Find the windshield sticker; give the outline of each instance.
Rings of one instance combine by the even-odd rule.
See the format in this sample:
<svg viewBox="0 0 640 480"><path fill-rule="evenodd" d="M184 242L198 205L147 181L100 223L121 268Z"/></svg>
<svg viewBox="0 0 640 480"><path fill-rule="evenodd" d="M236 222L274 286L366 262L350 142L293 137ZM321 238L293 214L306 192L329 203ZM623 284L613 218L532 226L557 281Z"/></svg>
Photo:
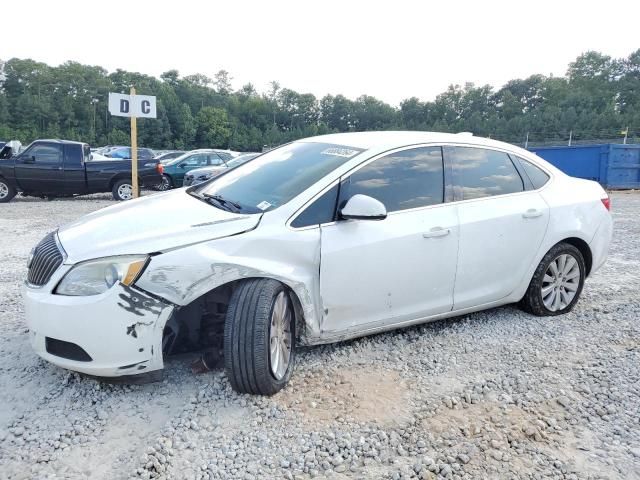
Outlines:
<svg viewBox="0 0 640 480"><path fill-rule="evenodd" d="M319 153L325 155L338 156L348 158L350 158L359 153L361 151L347 148L331 147Z"/></svg>
<svg viewBox="0 0 640 480"><path fill-rule="evenodd" d="M263 201L257 205L257 209L258 208L263 211L269 208L271 205L270 203L266 201Z"/></svg>

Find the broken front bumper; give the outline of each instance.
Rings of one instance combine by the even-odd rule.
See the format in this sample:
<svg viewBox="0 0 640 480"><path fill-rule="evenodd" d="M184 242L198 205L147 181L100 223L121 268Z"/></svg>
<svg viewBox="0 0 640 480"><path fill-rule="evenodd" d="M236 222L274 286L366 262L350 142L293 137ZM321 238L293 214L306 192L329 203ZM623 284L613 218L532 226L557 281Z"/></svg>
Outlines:
<svg viewBox="0 0 640 480"><path fill-rule="evenodd" d="M162 339L164 326L173 311L173 307L155 299L136 289L119 284L102 294L93 296L65 296L51 294L52 289L67 271L64 267L59 269L47 285L38 289L24 286L25 312L31 343L37 354L49 362L64 368L96 376L112 377L145 373L163 368Z"/></svg>

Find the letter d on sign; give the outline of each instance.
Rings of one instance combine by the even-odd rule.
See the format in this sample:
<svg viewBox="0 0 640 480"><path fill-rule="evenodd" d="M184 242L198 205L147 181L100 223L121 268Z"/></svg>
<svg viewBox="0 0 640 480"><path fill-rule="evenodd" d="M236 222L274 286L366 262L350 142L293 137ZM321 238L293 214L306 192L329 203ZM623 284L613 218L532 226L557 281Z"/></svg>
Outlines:
<svg viewBox="0 0 640 480"><path fill-rule="evenodd" d="M125 99L120 99L120 110L119 108L120 113L129 113L129 101Z"/></svg>

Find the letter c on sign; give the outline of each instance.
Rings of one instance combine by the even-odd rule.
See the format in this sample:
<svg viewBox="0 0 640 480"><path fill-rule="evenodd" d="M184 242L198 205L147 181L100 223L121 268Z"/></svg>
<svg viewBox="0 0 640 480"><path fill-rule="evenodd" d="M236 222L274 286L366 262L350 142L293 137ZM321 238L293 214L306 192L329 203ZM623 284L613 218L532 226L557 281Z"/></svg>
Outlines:
<svg viewBox="0 0 640 480"><path fill-rule="evenodd" d="M125 99L121 99L120 102L120 112L123 113L128 113L129 111L129 101Z"/></svg>
<svg viewBox="0 0 640 480"><path fill-rule="evenodd" d="M151 113L150 112L150 102L147 100L143 100L141 103L141 109L142 113L147 114Z"/></svg>

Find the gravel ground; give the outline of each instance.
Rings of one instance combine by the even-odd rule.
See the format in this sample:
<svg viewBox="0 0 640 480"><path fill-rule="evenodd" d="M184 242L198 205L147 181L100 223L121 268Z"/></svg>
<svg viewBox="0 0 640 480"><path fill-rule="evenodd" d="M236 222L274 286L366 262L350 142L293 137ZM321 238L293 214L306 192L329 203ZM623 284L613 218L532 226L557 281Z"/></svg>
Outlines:
<svg viewBox="0 0 640 480"><path fill-rule="evenodd" d="M607 265L588 280L580 302L572 313L561 317L537 318L510 306L386 334L302 351L291 385L271 399L234 394L221 370L194 377L189 370L190 356L168 361L164 382L140 386L109 385L41 362L29 348L20 295L28 251L42 236L60 224L112 203L107 196L51 201L19 199L0 207L2 246L0 253L0 420L0 479L9 478L194 478L393 478L640 478L640 193L613 193L615 236Z"/></svg>

